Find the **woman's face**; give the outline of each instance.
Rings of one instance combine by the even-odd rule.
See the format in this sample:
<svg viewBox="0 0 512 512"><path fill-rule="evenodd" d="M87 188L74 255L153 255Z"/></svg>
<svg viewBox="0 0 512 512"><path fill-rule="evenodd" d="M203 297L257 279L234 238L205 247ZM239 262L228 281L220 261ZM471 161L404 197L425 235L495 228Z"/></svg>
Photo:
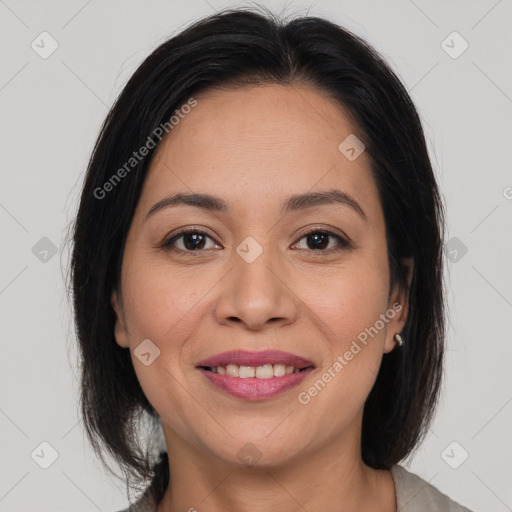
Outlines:
<svg viewBox="0 0 512 512"><path fill-rule="evenodd" d="M311 87L271 85L228 91L209 91L196 97L198 102L163 141L147 175L125 246L120 290L111 297L117 316L115 334L118 345L130 348L134 368L146 396L161 417L169 452L183 448L232 463L282 464L348 442L357 450L363 405L375 381L383 354L394 348L393 335L403 329L407 308L397 288L388 303L389 276L384 219L368 155L353 143L358 130L339 106ZM246 359L231 354L211 363L222 367L215 372L199 367L204 360L229 351L251 351ZM162 202L178 194L212 195L216 201ZM319 200L319 195L337 190L338 201ZM283 351L289 356L274 353L260 358L262 351ZM308 369L289 374L286 365ZM305 194L312 198L288 200ZM354 202L342 201L344 193ZM179 236L186 229L193 232Z"/></svg>

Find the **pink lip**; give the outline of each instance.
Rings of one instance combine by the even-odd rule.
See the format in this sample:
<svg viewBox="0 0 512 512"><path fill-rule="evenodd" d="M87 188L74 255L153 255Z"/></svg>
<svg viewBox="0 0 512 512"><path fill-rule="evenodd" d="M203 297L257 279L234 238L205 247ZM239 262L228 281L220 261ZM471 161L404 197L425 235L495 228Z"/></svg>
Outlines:
<svg viewBox="0 0 512 512"><path fill-rule="evenodd" d="M314 363L304 358L287 352L271 350L267 351L253 352L237 350L221 353L206 359L198 363L197 367L210 382L222 390L236 397L252 401L268 399L278 395L300 384L303 380L314 368ZM278 377L272 377L268 379L231 377L226 374L222 375L208 370L205 368L221 366L225 367L229 364L235 364L241 366L250 366L255 367L267 364L282 364L286 366L292 366L303 370L298 373L293 373Z"/></svg>
<svg viewBox="0 0 512 512"><path fill-rule="evenodd" d="M200 368L201 373L208 378L210 382L222 390L236 397L252 401L268 399L276 396L300 384L307 375L314 370L310 367L298 373L293 373L278 377L274 377L267 379L230 377L226 375L222 375Z"/></svg>
<svg viewBox="0 0 512 512"><path fill-rule="evenodd" d="M198 367L208 367L225 366L229 364L233 364L241 366L251 366L255 367L267 364L283 364L289 366L293 366L300 369L315 365L312 362L302 357L287 352L271 350L255 352L238 350L233 351L224 352L205 359L197 364Z"/></svg>

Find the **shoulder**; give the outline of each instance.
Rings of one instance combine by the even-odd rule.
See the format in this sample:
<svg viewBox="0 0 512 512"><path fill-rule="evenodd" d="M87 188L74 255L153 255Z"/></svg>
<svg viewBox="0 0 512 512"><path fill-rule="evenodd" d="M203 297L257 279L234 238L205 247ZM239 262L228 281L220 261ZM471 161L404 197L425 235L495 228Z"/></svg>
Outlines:
<svg viewBox="0 0 512 512"><path fill-rule="evenodd" d="M471 510L452 500L436 488L418 476L410 472L400 465L394 465L391 470L395 485L397 502L397 510L400 512L422 512L426 510L433 512L472 512ZM149 493L149 488L136 502L125 509L117 512L156 512L157 505Z"/></svg>
<svg viewBox="0 0 512 512"><path fill-rule="evenodd" d="M397 510L400 512L418 512L426 510L438 512L473 512L467 508L452 500L436 488L418 476L410 472L400 465L396 465L391 468L391 471L395 484L397 503Z"/></svg>

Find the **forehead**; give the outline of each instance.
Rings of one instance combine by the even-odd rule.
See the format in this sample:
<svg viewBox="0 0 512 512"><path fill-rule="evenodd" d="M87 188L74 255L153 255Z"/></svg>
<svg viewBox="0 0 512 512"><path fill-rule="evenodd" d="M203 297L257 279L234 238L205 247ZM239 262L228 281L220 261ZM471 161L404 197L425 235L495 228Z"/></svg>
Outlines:
<svg viewBox="0 0 512 512"><path fill-rule="evenodd" d="M196 96L197 106L184 116L161 143L150 167L141 198L142 203L158 200L172 192L187 192L208 193L222 197L234 207L250 207L251 199L271 201L274 197L281 202L283 197L315 190L341 189L355 198L369 210L376 207L377 193L370 169L370 159L364 151L356 160L350 161L339 149L340 143L351 135L360 135L347 110L318 90L308 86L263 85L233 90L210 90Z"/></svg>

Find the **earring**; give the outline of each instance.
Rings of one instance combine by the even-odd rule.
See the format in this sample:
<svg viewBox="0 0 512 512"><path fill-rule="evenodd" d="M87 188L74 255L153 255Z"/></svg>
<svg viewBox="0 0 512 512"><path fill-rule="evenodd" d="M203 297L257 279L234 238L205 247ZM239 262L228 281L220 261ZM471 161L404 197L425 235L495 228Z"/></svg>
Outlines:
<svg viewBox="0 0 512 512"><path fill-rule="evenodd" d="M399 347L403 346L404 342L403 338L402 337L399 333L395 333L394 338Z"/></svg>

